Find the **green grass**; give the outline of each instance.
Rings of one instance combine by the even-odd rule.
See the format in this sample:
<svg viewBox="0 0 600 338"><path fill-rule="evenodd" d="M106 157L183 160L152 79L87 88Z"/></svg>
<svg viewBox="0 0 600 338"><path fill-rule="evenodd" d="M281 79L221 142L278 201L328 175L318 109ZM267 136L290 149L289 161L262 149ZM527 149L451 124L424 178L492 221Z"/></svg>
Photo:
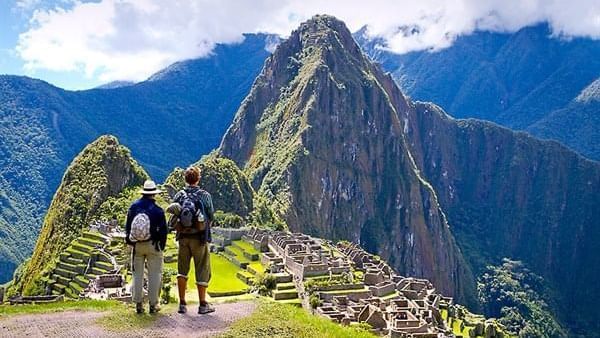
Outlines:
<svg viewBox="0 0 600 338"><path fill-rule="evenodd" d="M251 262L248 264L248 268L252 268L252 269L260 274L264 274L266 271L264 266L259 262Z"/></svg>
<svg viewBox="0 0 600 338"><path fill-rule="evenodd" d="M34 314L41 313L58 312L70 310L87 311L105 311L112 310L116 308L124 306L123 303L115 301L99 300L87 300L75 301L67 300L69 301L64 301L48 303L35 304L17 305L13 306L9 305L0 305L0 317L21 314Z"/></svg>
<svg viewBox="0 0 600 338"><path fill-rule="evenodd" d="M455 319L452 326L452 331L456 336L469 337L469 331L475 327L465 325L463 330L461 332L460 327L462 320L458 319Z"/></svg>
<svg viewBox="0 0 600 338"><path fill-rule="evenodd" d="M325 274L327 275L322 275L306 277L304 279L305 282L307 282L311 280L318 281L326 281L330 279L330 277L335 278L343 277L342 276L342 274L334 274L330 276L329 274Z"/></svg>
<svg viewBox="0 0 600 338"><path fill-rule="evenodd" d="M319 292L327 294L344 295L345 295L362 292L369 290L367 289L369 288L365 287L361 289L355 289L341 290L323 291L319 291Z"/></svg>
<svg viewBox="0 0 600 338"><path fill-rule="evenodd" d="M215 253L211 253L211 271L212 275L209 284L208 291L216 293L237 292L246 292L250 287L236 277L236 272L244 271L221 255ZM188 276L186 294L190 301L197 301L196 283L195 276L195 268L192 260L190 266L190 270ZM176 254L177 247L174 239L174 235L169 235L167 241L167 252ZM176 277L173 277L173 285L171 292L173 297L177 299L177 292L175 284ZM163 265L177 271L177 261ZM248 260L244 258L240 249L232 247L236 253L239 253L244 262Z"/></svg>
<svg viewBox="0 0 600 338"><path fill-rule="evenodd" d="M218 292L233 291L239 291L248 289L248 286L236 277L236 273L241 269L222 256L217 254L211 254L211 266L212 276L209 285L209 290Z"/></svg>
<svg viewBox="0 0 600 338"><path fill-rule="evenodd" d="M232 242L234 244L241 248L246 252L249 254L260 254L260 252L250 243L246 241L242 240L237 240Z"/></svg>
<svg viewBox="0 0 600 338"><path fill-rule="evenodd" d="M97 320L98 324L107 330L115 332L131 332L132 330L149 327L159 319L168 315L176 311L176 303L169 303L171 304L162 305L160 314L149 314L147 311L142 314L136 314L133 305L122 305L113 309L106 315Z"/></svg>
<svg viewBox="0 0 600 338"><path fill-rule="evenodd" d="M270 301L261 301L257 309L253 314L234 323L230 329L219 337L223 338L236 337L268 338L283 337L322 337L326 338L331 337L354 337L358 338L367 337L377 337L369 332L359 327L346 327L332 322L325 318L312 315L307 312L303 309L287 304L278 303Z"/></svg>
<svg viewBox="0 0 600 338"><path fill-rule="evenodd" d="M385 296L381 297L381 299L385 300L395 298L393 297L399 296L399 293L396 291L393 292Z"/></svg>
<svg viewBox="0 0 600 338"><path fill-rule="evenodd" d="M243 270L219 254L211 253L211 270L212 274L208 289L209 292L241 292L249 289L249 286L237 278L236 273ZM187 292L193 299L197 299L195 275L195 268L192 260L187 282ZM166 263L165 266L177 270L177 262L173 262L171 263ZM176 296L176 286L172 288L174 298Z"/></svg>
<svg viewBox="0 0 600 338"><path fill-rule="evenodd" d="M235 256L235 258L237 258L239 262L249 262L249 260L243 255L243 251L239 248L234 246L227 246L226 248L233 252Z"/></svg>

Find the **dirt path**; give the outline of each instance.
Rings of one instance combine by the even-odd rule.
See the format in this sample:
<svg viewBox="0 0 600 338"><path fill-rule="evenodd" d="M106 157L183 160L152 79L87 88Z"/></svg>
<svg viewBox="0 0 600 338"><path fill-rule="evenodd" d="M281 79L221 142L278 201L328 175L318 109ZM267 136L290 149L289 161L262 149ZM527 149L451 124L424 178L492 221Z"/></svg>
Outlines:
<svg viewBox="0 0 600 338"><path fill-rule="evenodd" d="M183 315L172 313L164 313L150 326L146 328L139 328L117 332L109 331L96 323L97 320L106 314L101 312L72 311L44 314L38 314L16 315L0 320L0 337L25 337L29 338L46 337L209 337L225 331L233 321L244 317L252 313L256 306L255 302L237 302L238 303L215 304L216 312L205 315L199 315L194 311L196 307L188 306L189 313Z"/></svg>

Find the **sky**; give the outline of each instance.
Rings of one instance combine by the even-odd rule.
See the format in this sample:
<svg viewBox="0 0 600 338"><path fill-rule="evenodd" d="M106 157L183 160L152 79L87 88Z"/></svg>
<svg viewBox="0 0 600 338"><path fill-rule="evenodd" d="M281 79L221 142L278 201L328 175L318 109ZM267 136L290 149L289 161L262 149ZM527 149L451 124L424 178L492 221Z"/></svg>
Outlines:
<svg viewBox="0 0 600 338"><path fill-rule="evenodd" d="M600 0L327 0L213 0L93 0L0 0L0 74L16 74L39 78L66 89L85 89L116 80L142 81L157 71L177 61L208 56L217 43L236 43L242 41L243 33L264 32L286 36L302 22L317 14L331 14L345 21L352 32L366 25L368 36L382 38L389 50L399 53L418 50L436 51L451 45L458 36L470 34L477 30L512 32L526 26L548 21L554 38L567 39L577 37L600 39Z"/></svg>

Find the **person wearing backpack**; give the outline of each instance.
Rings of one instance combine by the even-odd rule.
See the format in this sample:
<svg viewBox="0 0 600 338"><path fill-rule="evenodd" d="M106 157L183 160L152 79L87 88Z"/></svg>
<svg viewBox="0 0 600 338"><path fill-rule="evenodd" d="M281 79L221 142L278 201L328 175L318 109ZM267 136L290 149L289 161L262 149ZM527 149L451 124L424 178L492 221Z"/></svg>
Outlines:
<svg viewBox="0 0 600 338"><path fill-rule="evenodd" d="M211 275L210 264L210 254L208 244L212 241L210 227L214 219L214 209L211 195L198 186L201 174L199 168L190 167L185 170L184 176L187 186L176 194L173 199L174 203L166 210L176 215L175 228L179 245L178 258L178 270L177 283L180 302L178 313L187 313L185 294L190 264L193 257L195 270L195 279L200 303L198 313L204 314L216 311L206 300L206 292Z"/></svg>
<svg viewBox="0 0 600 338"><path fill-rule="evenodd" d="M139 315L144 312L143 301L144 268L147 264L148 272L148 285L149 313L155 313L159 311L159 295L162 281L163 253L166 243L168 230L163 209L156 204L155 196L161 192L153 181L147 180L140 192L143 196L131 205L128 211L126 223L126 243L133 247L131 264L133 277L132 292L132 300L136 305L136 311Z"/></svg>

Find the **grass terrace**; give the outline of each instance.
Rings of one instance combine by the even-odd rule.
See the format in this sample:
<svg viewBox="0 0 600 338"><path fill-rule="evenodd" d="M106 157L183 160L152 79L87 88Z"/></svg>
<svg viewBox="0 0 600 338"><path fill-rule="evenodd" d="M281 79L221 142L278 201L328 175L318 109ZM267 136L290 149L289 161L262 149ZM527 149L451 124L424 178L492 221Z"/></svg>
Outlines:
<svg viewBox="0 0 600 338"><path fill-rule="evenodd" d="M376 337L363 326L342 326L331 321L323 317L312 315L303 309L282 302L262 301L259 305L258 309L251 315L234 323L228 332L218 336L222 338L242 338L246 337L251 338L294 337L304 337L311 338L318 337L329 338L334 337L371 338Z"/></svg>
<svg viewBox="0 0 600 338"><path fill-rule="evenodd" d="M246 241L242 240L237 240L232 242L232 245L238 247L244 251L250 254L260 254L260 252L250 243Z"/></svg>

